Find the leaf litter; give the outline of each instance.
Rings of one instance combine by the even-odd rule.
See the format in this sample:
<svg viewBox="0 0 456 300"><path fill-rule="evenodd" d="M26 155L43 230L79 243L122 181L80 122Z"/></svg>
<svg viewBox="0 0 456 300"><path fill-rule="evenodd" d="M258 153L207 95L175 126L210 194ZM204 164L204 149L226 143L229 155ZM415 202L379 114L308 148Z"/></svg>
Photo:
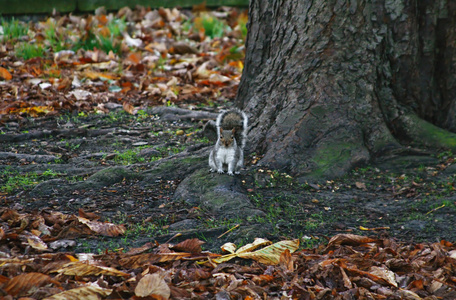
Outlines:
<svg viewBox="0 0 456 300"><path fill-rule="evenodd" d="M216 12L203 8L193 10L163 9L153 10L142 7L132 10L126 7L115 13L108 13L103 9L97 10L95 15L80 16L70 15L51 17L35 23L17 23L25 29L19 36L1 35L4 45L0 49L0 94L2 98L0 105L0 123L27 116L35 117L74 111L105 113L109 112L107 104L112 103L121 104L129 114L146 106L163 105L193 106L209 103L213 98L223 101L231 98L235 95L243 67L246 11L225 7ZM43 52L26 55L17 49L28 49L33 46L40 46ZM9 23L3 21L4 28Z"/></svg>
<svg viewBox="0 0 456 300"><path fill-rule="evenodd" d="M340 234L333 237L325 244L313 249L300 249L298 240L273 243L264 239L259 239L238 249L235 244L226 244L222 248L230 253L226 255L202 251L201 245L205 243L195 238L186 240L174 245L170 243L149 243L138 249L124 253L120 251L107 251L102 255L65 252L55 252L49 247L34 247L27 238L32 232L46 244L57 239L80 234L113 234L105 230L94 230L84 222L79 222L81 217L44 213L48 221L46 233L35 229L40 227L36 214L21 214L8 209L1 209L0 260L0 290L4 297L44 299L96 299L100 298L119 299L148 297L154 299L216 298L221 297L251 299L276 298L305 299L451 299L456 296L456 246L450 242L410 244L401 243L389 238L375 238L350 234ZM103 224L114 226L108 223L100 223L97 228Z"/></svg>

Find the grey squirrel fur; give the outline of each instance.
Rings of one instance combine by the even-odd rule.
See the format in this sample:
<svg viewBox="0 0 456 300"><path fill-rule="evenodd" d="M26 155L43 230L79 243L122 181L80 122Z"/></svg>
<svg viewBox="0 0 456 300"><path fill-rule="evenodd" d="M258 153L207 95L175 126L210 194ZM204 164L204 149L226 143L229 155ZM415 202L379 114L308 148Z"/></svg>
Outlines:
<svg viewBox="0 0 456 300"><path fill-rule="evenodd" d="M216 121L217 137L217 141L209 156L209 161L210 171L213 172L224 173L223 166L227 164L227 171L228 175L239 174L240 169L243 167L244 155L248 125L248 120L245 113L238 109L232 109L219 114Z"/></svg>

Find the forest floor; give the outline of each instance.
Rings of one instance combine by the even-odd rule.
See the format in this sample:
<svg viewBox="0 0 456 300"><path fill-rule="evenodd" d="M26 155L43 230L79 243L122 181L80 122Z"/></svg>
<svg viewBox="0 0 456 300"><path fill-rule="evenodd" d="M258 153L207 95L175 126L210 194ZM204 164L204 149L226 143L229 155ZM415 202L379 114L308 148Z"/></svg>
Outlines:
<svg viewBox="0 0 456 300"><path fill-rule="evenodd" d="M179 183L189 175L177 170L162 173L157 180L148 183L147 170L155 168L160 159L179 160L179 153L208 148L212 143L200 133L204 122L180 121L162 121L158 115L149 114L147 110L134 117L121 109L105 115L82 115L27 119L20 126L10 123L0 138L2 205L22 212L57 211L67 214L78 214L79 209L100 215L102 220L127 225L127 236L79 240L74 250L78 252L100 252L110 249L139 247L146 241L157 240L163 242L178 232L198 228L194 236L207 242L205 248L214 251L224 242L230 241L229 233L221 239L215 238L237 224L241 226L264 225L268 229L261 232L268 236L258 236L273 240L300 238L305 246L313 246L338 233L347 233L390 236L403 241L418 242L455 241L456 203L453 155L447 152L435 157L400 157L378 165L359 168L343 178L329 181L299 183L289 175L251 165L258 159L253 154L247 154L247 167L252 169L237 178L253 206L265 213L260 216L235 218L213 213L173 197L174 192ZM93 174L117 167L124 172L93 185L83 185ZM197 165L204 170L209 169L204 158ZM243 244L251 241L243 240Z"/></svg>
<svg viewBox="0 0 456 300"><path fill-rule="evenodd" d="M0 204L0 297L29 297L40 299L61 293L61 299L95 296L116 299L139 298L212 299L286 297L309 299L435 299L455 299L456 237L455 154L442 151L434 155L388 157L369 166L357 168L343 178L310 182L257 165L261 158L255 153L246 153L246 167L240 176L208 173L207 157L214 138L203 126L215 117L220 109L230 107L235 96L243 66L246 13L229 7L209 12L202 6L191 11L172 9L124 9L114 14L98 9L95 15L50 17L38 22L2 21L3 43L0 47ZM220 258L221 248L233 252L234 245L241 247L232 263ZM252 252L272 242L271 246Z"/></svg>

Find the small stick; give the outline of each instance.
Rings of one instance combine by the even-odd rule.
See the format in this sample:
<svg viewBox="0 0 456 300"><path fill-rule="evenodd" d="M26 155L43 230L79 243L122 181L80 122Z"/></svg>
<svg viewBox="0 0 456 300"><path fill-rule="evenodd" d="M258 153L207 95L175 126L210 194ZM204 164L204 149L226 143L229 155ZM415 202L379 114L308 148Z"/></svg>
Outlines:
<svg viewBox="0 0 456 300"><path fill-rule="evenodd" d="M435 212L435 211L444 207L445 207L445 204L442 204L442 205L433 209L426 213L426 215L431 214L429 213Z"/></svg>
<svg viewBox="0 0 456 300"><path fill-rule="evenodd" d="M391 228L389 227L380 227L372 228L368 228L361 226L359 226L360 231L361 230L368 231L386 230L388 230Z"/></svg>
<svg viewBox="0 0 456 300"><path fill-rule="evenodd" d="M241 225L237 224L236 225L224 233L217 237L220 238L226 234L239 227Z"/></svg>
<svg viewBox="0 0 456 300"><path fill-rule="evenodd" d="M165 244L167 244L172 240L182 235L181 233L177 233L164 243Z"/></svg>

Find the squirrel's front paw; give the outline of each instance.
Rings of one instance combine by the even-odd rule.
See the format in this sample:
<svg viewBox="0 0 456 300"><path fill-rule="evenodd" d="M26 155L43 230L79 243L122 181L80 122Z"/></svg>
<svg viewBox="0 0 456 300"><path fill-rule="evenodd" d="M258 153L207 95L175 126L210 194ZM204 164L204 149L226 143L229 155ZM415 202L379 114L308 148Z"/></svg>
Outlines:
<svg viewBox="0 0 456 300"><path fill-rule="evenodd" d="M229 171L228 170L228 175L233 176L234 176L233 172Z"/></svg>
<svg viewBox="0 0 456 300"><path fill-rule="evenodd" d="M219 169L216 171L220 174L223 174L225 172L221 169Z"/></svg>

